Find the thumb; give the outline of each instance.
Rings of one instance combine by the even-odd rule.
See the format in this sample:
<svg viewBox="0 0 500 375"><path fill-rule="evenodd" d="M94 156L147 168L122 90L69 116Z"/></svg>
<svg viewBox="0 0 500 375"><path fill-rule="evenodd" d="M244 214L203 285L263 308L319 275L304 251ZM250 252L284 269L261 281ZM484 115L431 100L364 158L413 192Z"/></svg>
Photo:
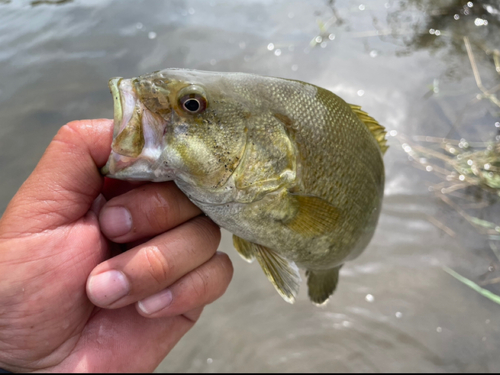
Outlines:
<svg viewBox="0 0 500 375"><path fill-rule="evenodd" d="M85 120L68 123L61 128L49 145L35 169L16 194L9 204L0 222L0 236L14 236L24 233L36 233L73 222L86 214L95 199L100 193L104 179L100 174L99 170L106 162L110 152L113 128L113 121L105 119Z"/></svg>

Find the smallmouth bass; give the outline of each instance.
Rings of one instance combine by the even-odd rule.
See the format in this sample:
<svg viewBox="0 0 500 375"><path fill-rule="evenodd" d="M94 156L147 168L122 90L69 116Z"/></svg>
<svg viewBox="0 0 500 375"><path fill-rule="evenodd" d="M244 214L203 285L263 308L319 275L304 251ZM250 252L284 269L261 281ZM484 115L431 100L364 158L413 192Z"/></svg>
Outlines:
<svg viewBox="0 0 500 375"><path fill-rule="evenodd" d="M359 255L369 243L376 227L382 202L384 185L384 167L382 156L386 149L385 129L357 106L348 104L333 93L317 86L299 81L240 73L224 73L177 69L166 69L131 79L113 78L109 82L114 101L114 130L111 155L101 173L109 177L128 180L165 181L173 180L189 199L215 222L232 233L235 248L244 259L250 262L256 259L280 295L288 302L294 303L301 279L299 268L306 270L309 297L314 303L323 304L335 290L341 265Z"/></svg>

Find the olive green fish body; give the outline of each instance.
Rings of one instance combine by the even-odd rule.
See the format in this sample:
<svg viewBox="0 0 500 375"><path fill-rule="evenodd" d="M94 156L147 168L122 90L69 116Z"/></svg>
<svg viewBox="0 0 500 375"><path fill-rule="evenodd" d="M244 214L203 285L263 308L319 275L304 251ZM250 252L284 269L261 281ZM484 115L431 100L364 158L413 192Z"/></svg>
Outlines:
<svg viewBox="0 0 500 375"><path fill-rule="evenodd" d="M218 73L168 69L131 80L113 79L110 84L115 100L115 130L112 153L104 172L115 178L161 181L172 179L187 196L218 224L233 233L235 246L246 261L257 259L268 277L285 300L293 303L300 281L297 266L306 270L310 298L317 303L323 303L335 289L339 269L345 261L355 258L366 247L374 232L382 203L384 180L382 153L386 149L383 128L358 107L349 105L336 95L324 89L304 82L239 73Z"/></svg>

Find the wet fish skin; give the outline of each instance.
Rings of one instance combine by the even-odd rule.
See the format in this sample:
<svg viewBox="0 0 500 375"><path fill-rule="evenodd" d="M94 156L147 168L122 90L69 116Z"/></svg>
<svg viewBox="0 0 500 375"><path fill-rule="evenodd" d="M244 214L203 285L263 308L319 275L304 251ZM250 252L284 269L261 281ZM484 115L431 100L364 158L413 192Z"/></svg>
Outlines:
<svg viewBox="0 0 500 375"><path fill-rule="evenodd" d="M384 128L357 106L350 105L328 90L304 82L240 73L223 73L176 69L167 69L128 80L117 78L109 81L115 105L115 128L111 155L102 172L107 176L121 179L159 181L173 180L188 197L220 226L232 232L235 246L245 260L258 260L266 274L282 297L289 302L294 302L300 282L299 267L306 270L310 298L314 303L323 304L335 290L341 266L361 253L371 239L377 223L383 198L384 170L382 155L386 148ZM192 113L182 104L194 107L201 106Z"/></svg>

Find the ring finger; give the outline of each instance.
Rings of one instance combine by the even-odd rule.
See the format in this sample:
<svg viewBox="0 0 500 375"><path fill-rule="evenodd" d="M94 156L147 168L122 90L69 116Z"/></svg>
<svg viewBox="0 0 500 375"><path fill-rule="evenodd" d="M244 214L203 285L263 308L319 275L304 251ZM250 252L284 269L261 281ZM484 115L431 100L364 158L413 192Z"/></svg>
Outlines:
<svg viewBox="0 0 500 375"><path fill-rule="evenodd" d="M232 277L233 271L232 263L226 254L218 252L208 261L183 277L167 288L137 303L137 309L140 314L146 317L154 318L184 314L190 311L196 310L218 299L225 291Z"/></svg>

